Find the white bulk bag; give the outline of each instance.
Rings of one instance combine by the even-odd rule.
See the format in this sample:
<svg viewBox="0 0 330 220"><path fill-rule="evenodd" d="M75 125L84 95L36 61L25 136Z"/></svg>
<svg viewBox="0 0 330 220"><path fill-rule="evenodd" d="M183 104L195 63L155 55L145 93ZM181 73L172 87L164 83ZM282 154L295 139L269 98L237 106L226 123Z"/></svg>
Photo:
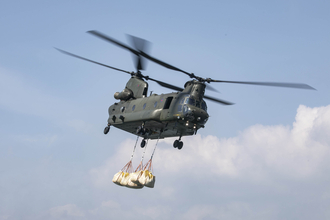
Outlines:
<svg viewBox="0 0 330 220"><path fill-rule="evenodd" d="M153 173L149 172L148 173L148 174L146 178L145 178L146 180L144 186L151 188L153 188L155 183L155 176L151 174Z"/></svg>
<svg viewBox="0 0 330 220"><path fill-rule="evenodd" d="M130 176L130 174L126 172L123 172L121 176L122 176L122 178L120 182L120 185L125 186L126 186L129 180Z"/></svg>
<svg viewBox="0 0 330 220"><path fill-rule="evenodd" d="M116 173L113 178L112 181L113 182L118 185L120 185L120 183L122 179L122 173L124 172L120 171Z"/></svg>
<svg viewBox="0 0 330 220"><path fill-rule="evenodd" d="M136 171L138 172L131 173L131 181L134 183L139 184L139 180L138 180L143 173L142 169L141 171Z"/></svg>
<svg viewBox="0 0 330 220"><path fill-rule="evenodd" d="M130 176L130 177L127 183L126 187L131 188L139 189L144 187L144 185L141 185L138 181L137 183L132 181L132 174L133 174L135 173L131 173Z"/></svg>
<svg viewBox="0 0 330 220"><path fill-rule="evenodd" d="M149 171L148 170L144 170L144 172L143 170L138 178L138 182L142 185L145 185L147 176L148 176Z"/></svg>

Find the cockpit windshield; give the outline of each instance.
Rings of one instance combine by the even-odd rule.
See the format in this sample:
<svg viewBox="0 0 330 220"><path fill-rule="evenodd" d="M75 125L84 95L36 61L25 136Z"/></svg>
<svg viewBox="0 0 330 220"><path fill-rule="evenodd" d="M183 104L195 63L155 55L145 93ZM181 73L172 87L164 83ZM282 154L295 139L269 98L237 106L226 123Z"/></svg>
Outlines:
<svg viewBox="0 0 330 220"><path fill-rule="evenodd" d="M185 104L189 104L190 105L195 106L195 99L191 98L187 98L185 102Z"/></svg>
<svg viewBox="0 0 330 220"><path fill-rule="evenodd" d="M199 101L194 99L193 97L184 97L180 102L180 104L186 104L197 107L198 108L200 108L204 110L205 111L207 111L207 106L204 100Z"/></svg>
<svg viewBox="0 0 330 220"><path fill-rule="evenodd" d="M201 106L201 108L205 111L207 111L207 106L205 101L202 101Z"/></svg>

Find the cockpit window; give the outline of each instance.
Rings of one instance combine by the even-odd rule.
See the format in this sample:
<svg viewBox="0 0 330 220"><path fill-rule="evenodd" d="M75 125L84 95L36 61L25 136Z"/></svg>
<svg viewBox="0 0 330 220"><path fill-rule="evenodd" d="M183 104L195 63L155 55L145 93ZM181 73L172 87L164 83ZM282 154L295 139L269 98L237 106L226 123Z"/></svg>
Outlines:
<svg viewBox="0 0 330 220"><path fill-rule="evenodd" d="M201 102L196 100L196 107L201 108L200 103Z"/></svg>
<svg viewBox="0 0 330 220"><path fill-rule="evenodd" d="M201 107L204 111L207 111L207 106L204 100L203 102L202 100Z"/></svg>
<svg viewBox="0 0 330 220"><path fill-rule="evenodd" d="M183 104L185 100L185 98L182 98L180 102L180 104Z"/></svg>
<svg viewBox="0 0 330 220"><path fill-rule="evenodd" d="M195 99L191 98L189 98L185 100L185 104L189 104L190 105L195 106Z"/></svg>

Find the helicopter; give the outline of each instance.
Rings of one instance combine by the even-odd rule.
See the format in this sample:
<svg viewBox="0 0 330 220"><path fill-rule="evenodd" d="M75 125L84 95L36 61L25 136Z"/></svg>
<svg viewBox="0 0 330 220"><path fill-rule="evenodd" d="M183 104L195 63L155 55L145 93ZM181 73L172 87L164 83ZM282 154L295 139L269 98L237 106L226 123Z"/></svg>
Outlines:
<svg viewBox="0 0 330 220"><path fill-rule="evenodd" d="M307 84L297 83L263 82L231 81L217 80L209 78L204 78L180 69L149 55L146 51L149 42L143 39L129 35L133 46L129 46L96 30L86 32L129 51L133 54L136 71L132 72L120 69L79 56L57 48L57 50L67 55L122 72L132 75L123 90L114 94L114 98L120 101L115 103L108 108L109 117L107 121L107 125L104 129L104 134L107 134L112 126L143 138L140 145L143 149L147 140L160 139L171 137L179 137L173 142L173 147L181 150L183 146L182 137L187 136L195 135L200 128L204 128L208 120L207 105L205 100L209 100L224 105L232 105L233 103L220 99L205 95L205 89L217 91L208 84L211 83L230 83L295 88L316 90ZM185 83L183 88L158 80L142 74L140 71L145 69L145 60L149 60L166 68L183 73L192 78ZM148 80L153 81L163 87L174 90L175 92L157 95L151 93L148 97Z"/></svg>

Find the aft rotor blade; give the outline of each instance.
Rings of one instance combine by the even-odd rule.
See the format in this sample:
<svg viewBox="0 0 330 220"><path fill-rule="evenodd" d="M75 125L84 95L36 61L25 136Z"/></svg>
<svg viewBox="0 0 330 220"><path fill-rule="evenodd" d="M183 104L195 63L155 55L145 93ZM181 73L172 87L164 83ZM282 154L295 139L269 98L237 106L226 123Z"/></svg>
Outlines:
<svg viewBox="0 0 330 220"><path fill-rule="evenodd" d="M157 83L163 87L171 89L178 91L183 91L184 89L170 84L157 80L147 77L144 77L148 80L149 80L153 81Z"/></svg>
<svg viewBox="0 0 330 220"><path fill-rule="evenodd" d="M112 38L102 33L95 30L93 30L91 31L86 32L89 33L98 37L102 39L112 43L118 46L128 50L134 54L138 56L141 54L136 50L128 46L123 43L119 42L119 41Z"/></svg>
<svg viewBox="0 0 330 220"><path fill-rule="evenodd" d="M80 59L93 63L109 68L119 71L124 72L130 74L131 74L131 72L120 69L107 65L91 60L80 56L76 55L60 49L56 48L54 48L61 52L67 55L72 56L76 58Z"/></svg>
<svg viewBox="0 0 330 220"><path fill-rule="evenodd" d="M136 50L139 52L142 51L148 53L150 46L150 42L140 38L130 35L126 34L128 35L126 35L131 44L134 48ZM145 58L140 55L136 56L134 53L133 57L137 70L145 70L146 68L146 58Z"/></svg>
<svg viewBox="0 0 330 220"><path fill-rule="evenodd" d="M221 104L226 105L232 105L235 104L224 100L219 99L208 96L204 96L204 99L207 99Z"/></svg>
<svg viewBox="0 0 330 220"><path fill-rule="evenodd" d="M207 81L212 82L218 82L227 83L244 84L257 85L266 86L283 87L292 88L305 89L316 90L316 89L306 84L296 83L290 83L272 82L255 82L237 81L232 81L214 80L212 79Z"/></svg>

